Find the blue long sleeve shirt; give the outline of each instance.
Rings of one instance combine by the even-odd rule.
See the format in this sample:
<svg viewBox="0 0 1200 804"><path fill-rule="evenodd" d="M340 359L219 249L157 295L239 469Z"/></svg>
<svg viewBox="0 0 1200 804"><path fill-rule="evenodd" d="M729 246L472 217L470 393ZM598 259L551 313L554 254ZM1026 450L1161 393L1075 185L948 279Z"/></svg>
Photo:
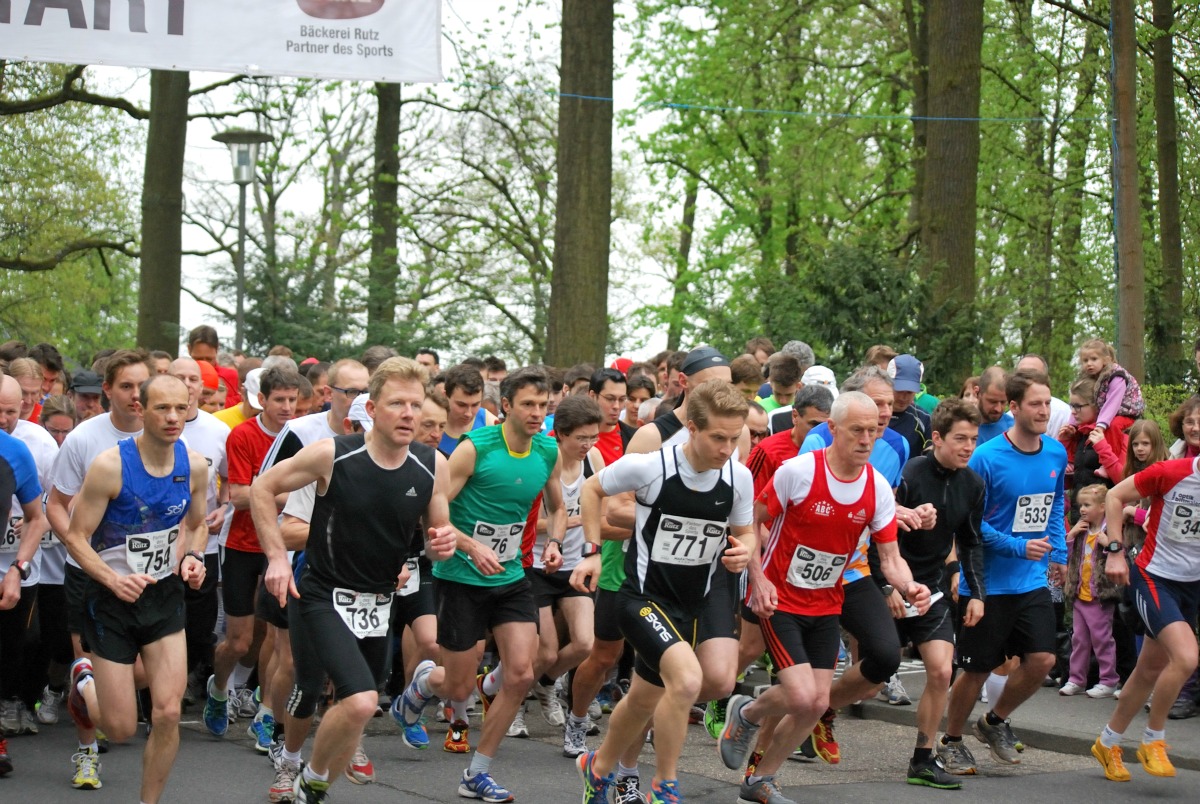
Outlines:
<svg viewBox="0 0 1200 804"><path fill-rule="evenodd" d="M1064 478L1067 460L1065 447L1043 434L1037 453L1027 453L1017 449L1006 436L996 437L977 447L968 465L985 480L984 516L982 526L986 583L989 596L1030 592L1046 586L1046 570L1050 563L1067 564L1064 514ZM1051 551L1038 562L1025 558L1027 540L1049 537ZM969 596L970 590L960 581L960 595Z"/></svg>

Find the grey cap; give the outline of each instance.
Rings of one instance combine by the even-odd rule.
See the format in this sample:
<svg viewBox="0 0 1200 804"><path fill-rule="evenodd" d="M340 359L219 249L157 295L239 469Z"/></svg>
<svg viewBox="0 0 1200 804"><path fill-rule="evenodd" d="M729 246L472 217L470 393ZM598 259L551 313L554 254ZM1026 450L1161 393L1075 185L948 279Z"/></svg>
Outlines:
<svg viewBox="0 0 1200 804"><path fill-rule="evenodd" d="M102 393L102 378L94 372L89 370L84 370L73 375L69 390L73 392L92 394L98 394Z"/></svg>

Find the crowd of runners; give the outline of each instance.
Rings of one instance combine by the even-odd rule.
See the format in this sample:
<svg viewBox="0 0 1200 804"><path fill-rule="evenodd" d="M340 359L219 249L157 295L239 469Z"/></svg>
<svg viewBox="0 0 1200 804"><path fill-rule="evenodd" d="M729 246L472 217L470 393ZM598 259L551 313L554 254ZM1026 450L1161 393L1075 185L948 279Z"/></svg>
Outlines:
<svg viewBox="0 0 1200 804"><path fill-rule="evenodd" d="M952 790L977 769L966 731L1000 763L1020 763L1019 708L1043 686L1117 702L1092 751L1110 781L1130 781L1121 746L1134 715L1147 705L1147 728L1130 738L1145 773L1174 776L1163 732L1196 681L1200 559L1200 395L1186 400L1170 419L1170 435L1145 416L1140 387L1102 340L1084 342L1067 402L1054 396L1045 360L1035 354L964 380L960 395L939 400L927 392L920 360L879 345L840 383L804 343L753 338L733 359L709 346L599 366L509 368L493 356L444 367L432 348L408 358L383 345L327 363L277 346L263 359L222 350L215 330L203 325L189 333L185 356L108 349L72 372L52 345L0 344L0 499L11 500L0 543L0 777L21 773L20 736L68 720L79 738L65 786L100 789L107 741L127 741L145 724L141 802L159 801L178 751L181 710L191 705L215 738L241 728L270 760L261 788L269 802L325 802L336 779L367 785L376 775L361 738L371 717L390 711L400 751L440 748L465 757L457 795L492 803L517 800L497 760L505 738L527 737L526 708L562 730L562 755L577 765L583 804L681 803L679 760L690 722L707 728L741 804L789 804L782 768L794 752L838 763L837 713L877 693L896 705L910 703L897 674L904 649L922 661L926 677L906 782ZM739 679L755 662L769 669L772 684L757 697L735 694ZM1073 643L1065 662L1059 644L1069 611ZM652 773L638 762L652 743Z"/></svg>

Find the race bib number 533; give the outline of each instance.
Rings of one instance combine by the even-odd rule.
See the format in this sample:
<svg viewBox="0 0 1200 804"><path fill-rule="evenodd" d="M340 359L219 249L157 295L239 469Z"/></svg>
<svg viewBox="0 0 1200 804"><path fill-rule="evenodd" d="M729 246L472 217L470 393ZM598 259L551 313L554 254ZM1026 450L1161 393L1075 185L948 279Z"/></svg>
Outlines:
<svg viewBox="0 0 1200 804"><path fill-rule="evenodd" d="M1032 494L1018 497L1012 529L1012 533L1042 532L1047 528L1054 499L1054 494Z"/></svg>

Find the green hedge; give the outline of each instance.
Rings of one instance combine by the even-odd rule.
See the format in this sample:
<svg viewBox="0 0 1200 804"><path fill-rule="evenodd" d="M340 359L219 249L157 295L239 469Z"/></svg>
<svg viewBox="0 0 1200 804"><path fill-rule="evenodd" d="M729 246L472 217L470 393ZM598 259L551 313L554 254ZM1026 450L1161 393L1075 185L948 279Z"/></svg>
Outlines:
<svg viewBox="0 0 1200 804"><path fill-rule="evenodd" d="M1158 422L1168 445L1173 441L1169 431L1169 417L1182 403L1192 395L1193 391L1190 387L1179 385L1142 385L1142 391L1146 404L1145 418L1152 418Z"/></svg>

